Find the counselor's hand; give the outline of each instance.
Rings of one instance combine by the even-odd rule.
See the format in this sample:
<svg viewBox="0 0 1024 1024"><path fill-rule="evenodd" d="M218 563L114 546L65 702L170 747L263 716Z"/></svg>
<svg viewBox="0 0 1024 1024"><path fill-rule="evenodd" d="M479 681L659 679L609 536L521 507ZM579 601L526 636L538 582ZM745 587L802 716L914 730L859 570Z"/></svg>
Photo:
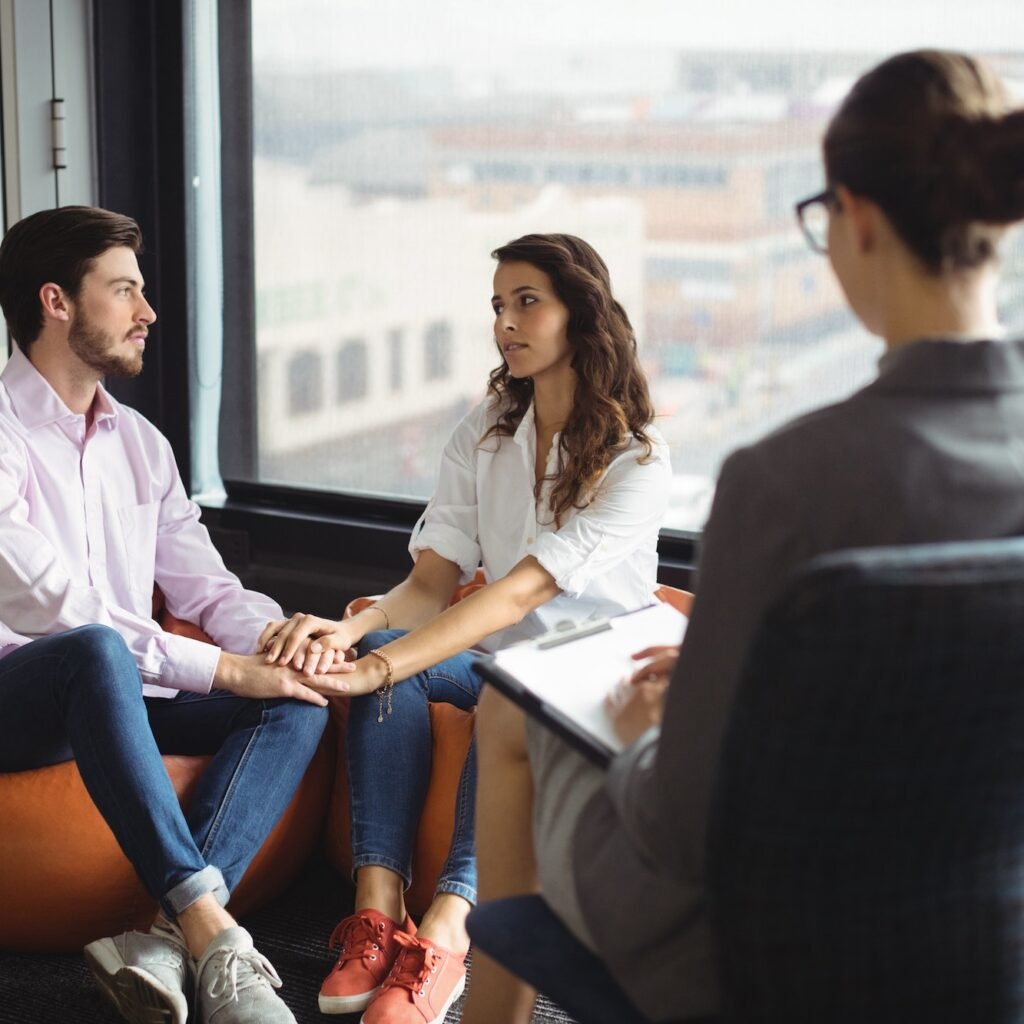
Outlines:
<svg viewBox="0 0 1024 1024"><path fill-rule="evenodd" d="M239 655L221 651L215 672L213 685L247 698L258 699L292 698L323 706L327 704L327 697L345 695L349 692L346 677L321 675L307 678L289 666L268 665L260 655Z"/></svg>
<svg viewBox="0 0 1024 1024"><path fill-rule="evenodd" d="M652 726L660 724L661 720L665 693L679 656L679 645L649 647L634 654L632 660L644 663L630 679L611 693L605 701L605 709L619 738L628 746Z"/></svg>
<svg viewBox="0 0 1024 1024"><path fill-rule="evenodd" d="M318 674L345 672L350 670L351 650L359 639L352 632L346 620L337 621L297 612L291 619L270 621L257 640L257 650L264 653L265 662L291 666L308 677Z"/></svg>

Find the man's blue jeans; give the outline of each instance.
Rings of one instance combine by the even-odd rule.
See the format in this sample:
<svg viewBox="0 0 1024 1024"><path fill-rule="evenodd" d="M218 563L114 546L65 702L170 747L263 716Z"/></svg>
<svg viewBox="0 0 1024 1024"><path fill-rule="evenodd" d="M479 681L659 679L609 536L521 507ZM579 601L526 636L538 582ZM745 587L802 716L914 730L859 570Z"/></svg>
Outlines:
<svg viewBox="0 0 1024 1024"><path fill-rule="evenodd" d="M288 804L316 748L327 719L325 708L292 700L249 700L217 689L206 695L183 692L173 699L143 698L136 664L119 634L106 626L85 626L28 643L0 660L0 772L14 772L75 759L91 797L148 890L172 918L208 892L224 902ZM183 814L161 759L161 753L215 755L200 781L187 814Z"/></svg>
<svg viewBox="0 0 1024 1024"><path fill-rule="evenodd" d="M388 715L385 702L383 721L378 722L380 703L376 693L358 697L350 701L346 749L350 789L353 872L364 866L383 866L401 875L407 887L411 881L411 859L430 777L433 746L428 703L438 700L468 710L476 705L482 680L471 668L477 655L464 652L395 685L392 696L392 714ZM456 799L454 835L435 890L439 893L454 893L476 903L476 870L474 837L476 764L474 741L463 767ZM405 634L403 629L368 633L358 646L360 656Z"/></svg>

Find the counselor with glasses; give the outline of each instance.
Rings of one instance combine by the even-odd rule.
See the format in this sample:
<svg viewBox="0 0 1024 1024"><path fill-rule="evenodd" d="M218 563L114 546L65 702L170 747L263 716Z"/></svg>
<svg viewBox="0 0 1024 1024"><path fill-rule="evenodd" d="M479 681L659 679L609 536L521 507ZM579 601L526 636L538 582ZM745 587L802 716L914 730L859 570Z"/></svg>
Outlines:
<svg viewBox="0 0 1024 1024"><path fill-rule="evenodd" d="M918 51L890 57L858 80L827 127L822 148L827 189L796 204L797 217L811 247L827 256L852 312L885 346L876 379L848 398L799 418L725 460L703 537L692 617L673 669L659 679L665 703L653 700L649 679L611 716L627 747L604 775L487 687L478 708L479 807L500 798L505 815L477 837L481 907L469 916L469 933L479 945L463 1024L527 1024L534 995L525 983L484 966L504 904L534 871L547 906L577 945L590 953L592 968L579 978L575 993L592 996L579 1020L604 1020L614 1000L618 1022L710 1018L722 1011L705 845L719 753L750 638L766 609L795 568L821 553L847 548L1003 537L1024 534L1024 341L1006 339L996 308L1000 245L1009 225L1024 219L1024 116L989 65L962 52ZM534 823L534 865L512 865L502 851ZM523 962L531 937L522 935Z"/></svg>

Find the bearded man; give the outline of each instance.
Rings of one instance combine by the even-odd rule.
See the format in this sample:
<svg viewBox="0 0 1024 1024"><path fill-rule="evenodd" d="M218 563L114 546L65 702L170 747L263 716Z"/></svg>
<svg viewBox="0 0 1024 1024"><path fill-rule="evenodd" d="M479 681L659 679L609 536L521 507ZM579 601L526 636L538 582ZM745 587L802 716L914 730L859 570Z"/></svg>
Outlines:
<svg viewBox="0 0 1024 1024"><path fill-rule="evenodd" d="M282 616L276 602L244 588L225 568L183 487L167 440L144 417L117 402L100 383L104 377L138 375L156 315L146 298L137 256L143 239L135 220L92 207L66 207L32 214L12 227L0 246L0 305L16 347L0 379L0 772L14 772L74 759L96 806L161 909L151 930L92 941L84 952L98 983L128 1021L186 1024L189 988L195 986L197 1019L222 1024L293 1022L294 1017L275 991L281 980L225 909L229 894L288 804L314 752L326 722L326 696L341 689L330 677L303 677L254 653L265 622ZM213 754L187 814L182 812L161 760L161 753ZM150 615L154 583L160 585L171 613L200 625L218 646L164 633Z"/></svg>

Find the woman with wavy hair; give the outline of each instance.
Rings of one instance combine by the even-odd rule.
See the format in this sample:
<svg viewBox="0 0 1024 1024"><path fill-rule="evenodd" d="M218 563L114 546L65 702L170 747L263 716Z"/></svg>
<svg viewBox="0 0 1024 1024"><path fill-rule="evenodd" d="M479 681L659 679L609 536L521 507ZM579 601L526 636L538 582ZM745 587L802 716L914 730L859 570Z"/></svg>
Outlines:
<svg viewBox="0 0 1024 1024"><path fill-rule="evenodd" d="M409 547L415 563L407 579L355 617L338 622L302 615L269 624L261 640L269 659L292 663L308 674L344 670L352 695L347 738L356 911L334 930L342 953L320 991L320 1009L327 1014L364 1010L365 1024L440 1021L463 989L469 940L463 923L477 895L474 841L475 745L466 759L457 797L454 834L433 902L417 929L407 916L402 893L410 882L413 845L430 770L431 740L428 701L444 701L468 710L476 705L481 681L472 670L473 648L490 651L561 625L648 604L656 586L656 538L667 503L671 471L666 446L652 425L653 411L629 319L612 294L607 266L590 245L573 235L527 235L494 251L493 331L502 361L490 376L486 399L458 424L444 451L437 489L415 529ZM451 595L482 566L488 584L451 608ZM358 651L354 662L341 660L352 647Z"/></svg>

